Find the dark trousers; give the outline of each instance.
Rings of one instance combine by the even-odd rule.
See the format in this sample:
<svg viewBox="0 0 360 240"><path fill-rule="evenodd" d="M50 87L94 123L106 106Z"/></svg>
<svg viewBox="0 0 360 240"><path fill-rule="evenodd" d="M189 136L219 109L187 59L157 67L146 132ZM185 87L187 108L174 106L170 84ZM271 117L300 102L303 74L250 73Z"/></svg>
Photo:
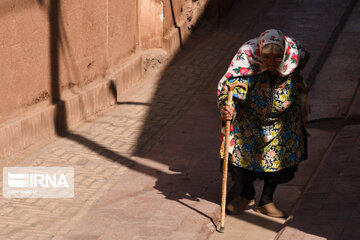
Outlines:
<svg viewBox="0 0 360 240"><path fill-rule="evenodd" d="M229 170L231 174L234 184L230 189L227 195L227 203L231 202L235 198L239 196L243 197L250 200L255 198L255 189L253 183L256 179L264 180L264 186L271 186L275 189L272 190L275 191L277 184L289 182L290 180L294 178L294 175L298 168L297 165L292 167L286 168L277 172L258 172L252 171L239 167L234 166L230 164L229 166ZM265 197L272 199L273 191L270 196ZM264 188L263 192L270 192L265 190Z"/></svg>

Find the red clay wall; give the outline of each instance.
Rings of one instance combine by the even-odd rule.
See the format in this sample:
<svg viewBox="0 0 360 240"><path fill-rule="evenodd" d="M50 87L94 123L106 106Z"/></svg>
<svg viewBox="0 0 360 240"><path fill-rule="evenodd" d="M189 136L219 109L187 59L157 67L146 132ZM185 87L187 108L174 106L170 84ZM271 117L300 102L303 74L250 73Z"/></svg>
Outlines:
<svg viewBox="0 0 360 240"><path fill-rule="evenodd" d="M0 143L3 147L0 151L0 157L8 155L12 152L25 148L35 142L41 137L54 134L54 123L51 119L57 116L54 108L59 100L65 102L68 125L74 124L115 103L114 98L108 88L111 80L115 83L119 94L141 78L142 68L142 52L147 49L162 48L171 56L180 48L179 30L183 43L191 31L191 26L195 24L209 2L218 7L220 0L71 0L1 0L0 6ZM20 143L18 139L28 139ZM225 0L222 2L230 2L233 0Z"/></svg>
<svg viewBox="0 0 360 240"><path fill-rule="evenodd" d="M50 84L49 80L49 41L48 43L49 29L48 18L46 12L42 10L36 1L14 1L9 0L0 2L0 99L0 115L4 117L3 115L37 101L36 98L46 97L49 93Z"/></svg>
<svg viewBox="0 0 360 240"><path fill-rule="evenodd" d="M172 1L175 16L178 23L182 22L185 8L193 0L95 0L91 1L81 0L77 1L69 0L58 1L57 11L52 8L56 0L3 0L0 4L0 62L0 116L26 107L51 98L50 80L51 74L51 58L50 47L51 42L50 29L58 27L59 31L56 42L59 50L59 56L57 60L60 68L59 77L61 89L67 89L77 86L81 87L105 75L107 69L133 53L137 46L141 48L162 48L164 35L174 28L170 1ZM207 0L200 0L193 3L200 4L198 8L203 8ZM55 20L50 24L49 19Z"/></svg>
<svg viewBox="0 0 360 240"><path fill-rule="evenodd" d="M93 81L99 79L104 76L108 68L133 53L136 47L136 34L137 30L136 11L136 0L108 0L78 1L66 0L58 1L57 10L53 10L53 1L29 0L17 1L5 0L0 3L0 59L1 63L0 74L0 115L6 118L5 114L51 99L51 73L54 64L58 63L59 69L58 79L62 90L77 87L81 88ZM56 54L50 50L51 44L56 44L59 52L55 60L51 58ZM59 36L50 36L51 29L58 28Z"/></svg>
<svg viewBox="0 0 360 240"><path fill-rule="evenodd" d="M138 29L137 24L137 0L109 0L108 23L109 30L108 31L108 39L109 64L113 65L119 62L120 60L129 56L133 53L136 48L137 40L137 33Z"/></svg>

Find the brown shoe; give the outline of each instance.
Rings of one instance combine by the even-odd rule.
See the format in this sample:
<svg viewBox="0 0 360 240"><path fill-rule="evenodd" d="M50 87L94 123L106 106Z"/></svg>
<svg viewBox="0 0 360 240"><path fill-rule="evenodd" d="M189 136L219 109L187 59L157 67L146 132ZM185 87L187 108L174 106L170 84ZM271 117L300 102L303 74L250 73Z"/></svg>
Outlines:
<svg viewBox="0 0 360 240"><path fill-rule="evenodd" d="M287 214L282 210L278 208L277 207L274 203L275 202L270 202L272 203L264 204L266 205L256 207L256 212L257 212L273 217L279 218L283 218L287 217Z"/></svg>
<svg viewBox="0 0 360 240"><path fill-rule="evenodd" d="M247 207L252 206L255 204L255 200L254 199L250 200L240 196L230 202L227 206L227 210L231 212L230 213L234 215L239 214L244 211Z"/></svg>

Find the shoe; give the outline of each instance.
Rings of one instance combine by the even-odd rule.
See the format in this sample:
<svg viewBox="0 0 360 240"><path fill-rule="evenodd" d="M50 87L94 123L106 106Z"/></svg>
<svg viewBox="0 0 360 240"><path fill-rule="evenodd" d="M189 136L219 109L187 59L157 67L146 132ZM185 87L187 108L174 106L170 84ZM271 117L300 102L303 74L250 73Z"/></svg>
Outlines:
<svg viewBox="0 0 360 240"><path fill-rule="evenodd" d="M236 198L229 203L226 208L227 212L228 212L233 215L239 214L244 211L247 207L252 206L255 204L255 199L252 199L250 200L240 196Z"/></svg>
<svg viewBox="0 0 360 240"><path fill-rule="evenodd" d="M287 214L282 210L277 207L274 203L275 202L271 202L262 206L257 206L256 208L256 212L258 212L272 217L281 218L286 218L287 216Z"/></svg>

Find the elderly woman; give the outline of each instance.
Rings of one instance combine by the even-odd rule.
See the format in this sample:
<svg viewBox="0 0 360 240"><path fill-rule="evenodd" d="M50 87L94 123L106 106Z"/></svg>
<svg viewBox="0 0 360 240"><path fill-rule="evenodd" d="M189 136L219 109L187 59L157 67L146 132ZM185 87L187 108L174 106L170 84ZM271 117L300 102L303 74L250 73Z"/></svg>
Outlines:
<svg viewBox="0 0 360 240"><path fill-rule="evenodd" d="M230 129L230 162L229 167L234 183L228 194L226 209L228 213L237 214L241 212L247 207L255 204L255 190L252 182L257 179L264 180L264 187L256 211L273 217L285 217L286 213L275 205L273 201L273 194L278 184L288 182L293 178L299 163L307 158L307 137L304 125L306 114L303 99L307 92L306 87L299 72L305 65L309 57L308 52L294 39L285 35L279 30L271 29L265 31L257 38L250 40L242 45L233 59L227 72L218 85L218 103L220 119L223 125L228 120L232 121ZM232 107L226 105L227 95L227 89L226 84L239 81L249 86L246 91L237 87L233 92L234 103ZM224 149L223 144L220 151L220 158L224 157Z"/></svg>

